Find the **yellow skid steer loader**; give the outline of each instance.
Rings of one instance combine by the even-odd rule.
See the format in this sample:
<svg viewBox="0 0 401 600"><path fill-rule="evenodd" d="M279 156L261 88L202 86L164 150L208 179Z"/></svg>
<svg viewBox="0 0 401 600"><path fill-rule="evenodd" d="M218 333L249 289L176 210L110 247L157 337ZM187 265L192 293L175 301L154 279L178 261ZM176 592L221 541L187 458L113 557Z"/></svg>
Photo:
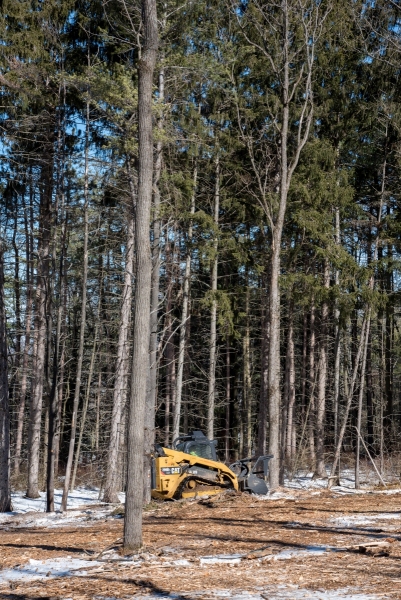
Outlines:
<svg viewBox="0 0 401 600"><path fill-rule="evenodd" d="M224 490L229 489L247 491L259 494L266 494L268 490L267 482L268 472L268 463L272 455L259 456L256 460L250 458L238 460L229 467L217 459L216 450L217 441L208 439L201 431L194 431L188 435L180 436L173 444L173 448L166 448L156 444L152 465L152 497L160 499L175 499L196 497L217 494Z"/></svg>

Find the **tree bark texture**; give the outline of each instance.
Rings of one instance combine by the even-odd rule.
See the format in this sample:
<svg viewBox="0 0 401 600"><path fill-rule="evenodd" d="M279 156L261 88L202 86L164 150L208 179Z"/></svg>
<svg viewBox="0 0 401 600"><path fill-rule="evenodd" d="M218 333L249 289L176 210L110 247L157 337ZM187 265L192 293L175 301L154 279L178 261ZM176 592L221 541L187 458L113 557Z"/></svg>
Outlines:
<svg viewBox="0 0 401 600"><path fill-rule="evenodd" d="M0 240L0 512L7 512L11 510L10 469L10 437L9 404L8 367L7 337L6 316L4 297L4 246L2 240Z"/></svg>
<svg viewBox="0 0 401 600"><path fill-rule="evenodd" d="M48 296L51 228L52 194L52 178L53 162L50 156L43 168L42 181L42 188L40 196L40 209L39 222L40 236L38 244L38 257L35 302L35 321L33 359L33 377L30 404L28 440L28 482L26 494L28 498L39 498L39 470L41 422L44 391L43 387L45 375L45 366L47 335L47 320L46 313Z"/></svg>
<svg viewBox="0 0 401 600"><path fill-rule="evenodd" d="M286 454L286 459L287 465L291 472L295 459L296 449L294 445L295 434L294 410L295 406L295 358L294 333L293 302L290 302L289 311L288 335L286 365L286 377L287 383L286 387L287 417Z"/></svg>
<svg viewBox="0 0 401 600"><path fill-rule="evenodd" d="M187 334L187 326L189 302L190 281L191 271L192 239L193 233L192 216L195 212L195 201L197 181L197 162L195 162L193 181L193 193L191 199L191 205L190 209L191 219L189 225L187 239L187 251L183 287L183 294L182 311L180 329L179 346L177 376L176 389L176 396L174 405L173 422L173 440L179 436L180 430L181 405L182 399L183 379L185 356L185 349Z"/></svg>
<svg viewBox="0 0 401 600"><path fill-rule="evenodd" d="M327 359L327 330L328 308L328 301L325 297L321 309L321 320L319 346L318 384L317 402L316 409L316 463L315 476L321 478L325 478L326 476L324 457L324 444L325 438L324 434L326 403ZM327 292L330 286L330 273L328 261L326 260L324 266L324 275L323 273L325 291Z"/></svg>
<svg viewBox="0 0 401 600"><path fill-rule="evenodd" d="M218 262L218 235L217 231L219 219L220 201L220 160L218 155L216 161L215 178L216 176L214 199L214 221L216 229L213 246L215 255L212 263L211 282L211 287L212 301L210 323L210 333L209 368L208 395L207 428L207 435L210 440L214 439L215 398L216 394L216 355L217 333L217 300L216 296L217 290Z"/></svg>
<svg viewBox="0 0 401 600"><path fill-rule="evenodd" d="M154 169L153 194L153 207L154 211L153 222L152 265L151 299L150 320L149 372L147 402L145 418L144 468L144 503L148 504L151 499L151 458L155 437L155 420L157 385L158 362L157 358L158 336L159 295L160 281L160 236L161 232L160 209L160 179L162 171L163 157L163 144L159 139L156 146L156 157ZM164 67L159 70L158 100L160 104L164 104ZM163 117L158 120L158 129L162 132L163 124Z"/></svg>
<svg viewBox="0 0 401 600"><path fill-rule="evenodd" d="M135 551L142 546L143 465L144 432L148 370L149 366L149 345L151 274L152 266L149 234L152 197L153 162L152 111L152 96L153 78L158 46L158 33L156 0L142 0L142 16L144 40L141 57L138 62L138 193L135 226L136 276L131 392L128 430L126 503L124 527L124 552Z"/></svg>
<svg viewBox="0 0 401 600"><path fill-rule="evenodd" d="M31 271L32 267L30 256L31 252L32 235L28 234L28 222L25 210L24 219L26 243L27 284L27 293L25 323L25 336L22 363L21 385L18 397L18 408L17 429L15 446L14 465L14 473L17 477L20 471L21 455L23 437L25 409L28 377L28 368L31 346L31 325L33 310L33 295Z"/></svg>
<svg viewBox="0 0 401 600"><path fill-rule="evenodd" d="M266 454L267 426L268 398L268 360L269 338L268 300L267 294L263 290L262 309L263 311L262 316L261 331L262 335L261 346L261 378L258 415L258 442L257 452L258 456Z"/></svg>
<svg viewBox="0 0 401 600"><path fill-rule="evenodd" d="M127 231L126 256L124 282L120 314L119 334L117 348L116 370L113 393L113 404L105 483L103 499L104 502L115 503L119 502L118 493L118 472L120 438L122 433L121 424L122 412L126 395L126 388L128 361L128 337L132 298L132 284L134 253L134 198L131 193L131 201L127 209Z"/></svg>

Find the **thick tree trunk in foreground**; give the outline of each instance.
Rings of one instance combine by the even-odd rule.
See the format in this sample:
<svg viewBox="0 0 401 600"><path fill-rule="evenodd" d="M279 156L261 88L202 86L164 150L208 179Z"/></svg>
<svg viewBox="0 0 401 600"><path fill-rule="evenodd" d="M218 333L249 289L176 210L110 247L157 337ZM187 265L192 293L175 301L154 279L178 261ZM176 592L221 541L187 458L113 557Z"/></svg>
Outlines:
<svg viewBox="0 0 401 600"><path fill-rule="evenodd" d="M207 436L210 440L214 439L214 424L215 402L216 358L217 330L217 300L216 296L217 288L218 256L218 237L217 230L219 218L220 196L220 165L219 156L217 156L216 161L214 205L214 221L216 228L214 243L213 245L215 254L212 265L211 282L212 303L211 310L210 332L209 369L208 396L207 429Z"/></svg>
<svg viewBox="0 0 401 600"><path fill-rule="evenodd" d="M127 213L128 218L125 275L122 297L116 367L113 395L113 404L105 483L103 502L115 503L119 502L118 494L119 480L119 458L120 440L122 432L121 419L126 393L125 387L127 379L128 357L128 334L131 311L132 293L132 281L134 254L134 208L133 195Z"/></svg>
<svg viewBox="0 0 401 600"><path fill-rule="evenodd" d="M156 155L153 186L153 206L154 210L152 256L151 305L150 312L149 373L145 421L144 466L144 503L148 504L151 499L151 459L153 447L155 440L155 417L157 388L158 360L157 354L158 344L158 319L160 276L160 237L161 233L160 208L160 179L162 171L163 157L163 144L159 139L156 146ZM164 68L159 71L158 99L160 104L164 103ZM163 116L158 120L158 129L162 132L163 124Z"/></svg>
<svg viewBox="0 0 401 600"><path fill-rule="evenodd" d="M43 399L43 385L45 377L45 366L47 331L47 321L46 314L49 278L50 229L51 225L52 181L52 170L53 164L50 157L48 163L44 168L43 179L43 188L40 203L40 237L38 245L38 256L35 305L36 314L35 319L33 360L33 377L30 406L28 440L28 482L26 494L28 498L39 498L39 466L41 423Z"/></svg>
<svg viewBox="0 0 401 600"><path fill-rule="evenodd" d="M152 98L153 76L156 61L158 40L156 0L142 0L142 12L144 39L141 58L138 63L138 193L135 224L136 276L131 393L129 412L128 437L126 503L124 529L124 549L126 553L139 549L142 545L143 468L144 429L149 358L150 299L151 289L151 273L152 267L149 234L152 197L153 159L152 113Z"/></svg>
<svg viewBox="0 0 401 600"><path fill-rule="evenodd" d="M4 246L0 239L0 512L7 512L11 510L10 473L10 437L9 406L8 371L6 318L4 299Z"/></svg>

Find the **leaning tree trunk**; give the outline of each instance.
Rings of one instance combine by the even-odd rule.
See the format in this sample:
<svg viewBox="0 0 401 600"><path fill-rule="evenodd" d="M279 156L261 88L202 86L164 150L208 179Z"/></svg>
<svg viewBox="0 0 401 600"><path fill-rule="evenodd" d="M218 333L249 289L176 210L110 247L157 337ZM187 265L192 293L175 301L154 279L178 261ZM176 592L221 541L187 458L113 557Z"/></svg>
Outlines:
<svg viewBox="0 0 401 600"><path fill-rule="evenodd" d="M125 277L122 298L120 317L119 338L118 337L116 368L113 396L113 407L111 421L111 426L107 460L106 475L103 499L104 502L115 503L119 502L118 494L119 474L118 466L121 431L121 420L125 394L124 388L127 376L128 346L128 332L131 312L132 292L132 280L134 253L134 198L132 195L127 216L128 222L125 273Z"/></svg>
<svg viewBox="0 0 401 600"><path fill-rule="evenodd" d="M216 363L217 329L217 300L216 296L217 288L218 256L218 237L217 230L219 217L220 195L220 166L219 155L216 158L216 170L215 174L216 178L214 200L214 221L216 229L213 247L215 253L212 265L211 282L212 304L211 310L210 333L209 368L208 399L207 424L207 434L209 439L214 439L214 424L215 402Z"/></svg>
<svg viewBox="0 0 401 600"><path fill-rule="evenodd" d="M142 12L144 39L142 54L138 62L138 192L135 227L136 275L131 393L129 412L128 435L126 504L124 528L124 549L126 553L139 549L142 545L143 468L144 429L149 358L148 354L149 346L151 276L152 266L149 234L152 197L153 157L152 114L152 98L153 76L157 56L158 38L156 0L142 0Z"/></svg>
<svg viewBox="0 0 401 600"><path fill-rule="evenodd" d="M10 473L10 437L9 406L8 369L6 315L4 299L4 245L0 239L0 512L7 512L11 510Z"/></svg>
<svg viewBox="0 0 401 600"><path fill-rule="evenodd" d="M30 404L28 442L28 482L26 496L30 498L39 498L39 467L41 424L43 400L43 385L45 374L45 365L47 334L47 322L46 313L49 278L50 240L52 197L52 171L53 163L50 156L43 172L43 189L40 202L40 236L38 246L38 256L35 305L35 320L33 360L33 378Z"/></svg>

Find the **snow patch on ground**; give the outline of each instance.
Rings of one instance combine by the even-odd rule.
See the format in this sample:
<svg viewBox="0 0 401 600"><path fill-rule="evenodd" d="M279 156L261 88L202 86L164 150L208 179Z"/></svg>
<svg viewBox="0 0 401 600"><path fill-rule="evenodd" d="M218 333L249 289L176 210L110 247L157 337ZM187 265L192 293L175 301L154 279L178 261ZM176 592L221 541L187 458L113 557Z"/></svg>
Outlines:
<svg viewBox="0 0 401 600"><path fill-rule="evenodd" d="M298 548L294 549L289 548L283 550L276 554L271 557L274 560L282 560L301 557L302 556L306 556L312 554L318 556L323 554L328 551L333 550L333 549L326 546L306 546L305 548L299 549Z"/></svg>
<svg viewBox="0 0 401 600"><path fill-rule="evenodd" d="M104 518L111 512L107 504L103 504L99 499L99 489L78 488L69 494L68 499L68 510L64 513L57 512L51 513L45 513L46 507L46 493L40 491L40 497L36 499L26 498L22 492L16 492L12 493L12 499L13 511L8 513L0 513L0 524L12 523L22 518L18 525L25 527L33 526L36 527L47 527L52 528L67 525L70 523L80 523L85 524L84 522ZM62 496L63 490L55 490L55 507L56 511L60 510ZM83 507L95 506L99 507L96 511L92 510L83 510ZM122 503L125 501L125 493L118 494ZM77 509L81 506L81 510Z"/></svg>
<svg viewBox="0 0 401 600"><path fill-rule="evenodd" d="M215 555L200 557L200 565L223 564L239 564L244 555L238 554L233 554L231 555Z"/></svg>
<svg viewBox="0 0 401 600"><path fill-rule="evenodd" d="M380 521L386 521L395 519L399 520L401 516L401 513L388 513L366 514L360 514L353 515L348 515L343 517L339 517L331 518L329 521L339 527L353 527L356 525L371 525Z"/></svg>
<svg viewBox="0 0 401 600"><path fill-rule="evenodd" d="M313 479L313 472L299 470L291 480L286 478L284 482L284 486L273 492L271 492L264 496L255 496L255 499L260 500L296 499L300 492L308 492L312 495L317 495L328 488L328 478L330 474L330 467L326 466L327 478ZM401 482L400 488L396 489L372 490L373 486L378 483L377 474L368 472L362 478L364 483L360 489L355 489L355 474L353 470L349 469L342 469L339 486L332 486L331 491L335 494L339 495L377 493L380 494L396 494L401 492Z"/></svg>
<svg viewBox="0 0 401 600"><path fill-rule="evenodd" d="M46 578L78 576L83 576L87 575L86 569L95 567L102 564L98 562L67 557L44 560L43 561L30 559L28 563L12 568L0 571L0 584L8 583L12 581L31 581Z"/></svg>
<svg viewBox="0 0 401 600"><path fill-rule="evenodd" d="M276 587L270 586L267 588L257 588L253 591L231 590L209 590L192 592L172 593L165 593L161 592L145 595L136 595L131 599L140 600L159 600L163 598L171 600L217 600L221 599L234 600L276 600L302 600L306 599L323 600L377 600L378 596L360 593L356 590L347 589L329 590L312 590L299 587L295 585L280 585ZM100 596L95 596L93 600L118 600L115 598ZM63 600L73 600L68 597Z"/></svg>

